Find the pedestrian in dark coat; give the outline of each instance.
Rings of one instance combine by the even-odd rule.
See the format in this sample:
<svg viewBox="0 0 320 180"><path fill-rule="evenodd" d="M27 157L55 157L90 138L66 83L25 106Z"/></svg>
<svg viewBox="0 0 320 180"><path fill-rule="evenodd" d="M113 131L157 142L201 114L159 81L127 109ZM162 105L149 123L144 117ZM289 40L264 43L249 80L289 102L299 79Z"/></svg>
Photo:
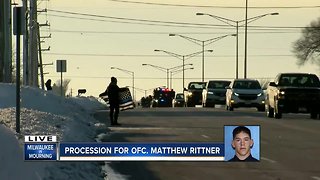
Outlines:
<svg viewBox="0 0 320 180"><path fill-rule="evenodd" d="M119 97L119 88L117 84L117 80L115 77L111 77L111 81L109 85L104 93L105 95L105 92L108 96L110 107L110 111L109 115L111 123L111 125L122 125L118 123L119 107L120 102Z"/></svg>
<svg viewBox="0 0 320 180"><path fill-rule="evenodd" d="M47 91L51 91L52 89L51 83L51 79L48 79L45 84Z"/></svg>

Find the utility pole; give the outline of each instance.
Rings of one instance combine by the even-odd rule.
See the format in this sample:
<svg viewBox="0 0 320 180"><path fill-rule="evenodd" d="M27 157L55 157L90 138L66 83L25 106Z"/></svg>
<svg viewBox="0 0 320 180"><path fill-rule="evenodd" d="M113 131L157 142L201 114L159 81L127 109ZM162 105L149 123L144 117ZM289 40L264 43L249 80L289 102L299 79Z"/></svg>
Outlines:
<svg viewBox="0 0 320 180"><path fill-rule="evenodd" d="M44 41L41 41L40 29L41 26L48 26L50 25L46 22L45 24L41 24L37 23L37 28L38 26L37 32L38 30L38 37L37 35L38 39L39 59L40 76L41 83L41 87L44 91L44 79L43 66L42 51L49 51L50 49L50 45L48 49L42 49L41 47L41 43ZM50 36L44 37L47 38L51 38L51 33Z"/></svg>
<svg viewBox="0 0 320 180"><path fill-rule="evenodd" d="M2 82L11 83L12 79L12 33L11 35L12 31L11 26L12 25L11 20L11 0L4 0L4 43L4 66L3 73L4 71L4 81Z"/></svg>
<svg viewBox="0 0 320 180"><path fill-rule="evenodd" d="M41 47L40 32L40 27L39 23L37 23L38 39L39 56L39 64L40 72L41 82L41 86L42 90L46 90L44 88L44 80L43 65L42 58Z"/></svg>
<svg viewBox="0 0 320 180"><path fill-rule="evenodd" d="M7 82L7 83L11 82L12 76L12 49L11 44L12 46L11 23L11 1L9 0L1 0L0 3L0 82Z"/></svg>
<svg viewBox="0 0 320 180"><path fill-rule="evenodd" d="M248 21L247 23L248 17L247 19L248 9L248 0L246 0L245 17L245 45L244 60L244 79L248 78L247 77L247 27Z"/></svg>
<svg viewBox="0 0 320 180"><path fill-rule="evenodd" d="M2 71L3 73L4 63L4 43L5 45L4 36L5 36L4 33L4 10L3 12L4 8L4 1L0 1L0 82L3 82L4 76L3 78L3 74Z"/></svg>
<svg viewBox="0 0 320 180"><path fill-rule="evenodd" d="M37 41L38 41L37 37L38 33L37 31L38 31L37 25L38 27L37 20L37 0L30 0L30 13L29 28L30 32L29 47L29 62L28 66L29 70L29 85L31 86L38 87L38 46Z"/></svg>
<svg viewBox="0 0 320 180"><path fill-rule="evenodd" d="M28 23L29 22L28 19L29 12L28 9L28 0L23 0L23 6L25 10L25 33L23 37L23 76L23 85L29 85L30 76L29 71L30 73L29 67L29 63L28 58L29 60L29 53L28 49L29 45L28 38L29 38Z"/></svg>

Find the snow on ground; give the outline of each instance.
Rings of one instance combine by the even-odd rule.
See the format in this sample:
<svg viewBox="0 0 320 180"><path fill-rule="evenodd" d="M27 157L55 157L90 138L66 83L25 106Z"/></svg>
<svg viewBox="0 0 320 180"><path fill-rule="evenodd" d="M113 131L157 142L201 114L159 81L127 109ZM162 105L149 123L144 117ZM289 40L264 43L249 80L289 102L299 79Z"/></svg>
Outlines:
<svg viewBox="0 0 320 180"><path fill-rule="evenodd" d="M18 135L15 131L16 121L15 97L16 93L15 84L4 84L0 83L0 144L1 148L0 152L0 179L13 179L17 180L22 179L26 180L31 179L104 179L104 173L100 170L103 163L95 162L52 162L48 161L26 162L23 159L23 147L24 135L57 135L59 141L72 142L90 142L95 141L97 125L97 121L92 116L95 110L105 109L105 106L94 97L83 97L63 98L37 88L25 87L21 87L21 131Z"/></svg>

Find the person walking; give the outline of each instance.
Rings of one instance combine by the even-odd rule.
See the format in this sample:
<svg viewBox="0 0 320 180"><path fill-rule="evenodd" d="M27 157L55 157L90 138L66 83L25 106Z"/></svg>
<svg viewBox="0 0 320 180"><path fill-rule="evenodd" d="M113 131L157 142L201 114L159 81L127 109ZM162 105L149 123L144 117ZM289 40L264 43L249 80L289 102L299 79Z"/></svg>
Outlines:
<svg viewBox="0 0 320 180"><path fill-rule="evenodd" d="M110 111L109 115L111 124L112 126L115 125L122 125L118 123L119 109L120 100L119 99L119 88L117 84L117 80L115 77L111 77L111 81L106 90L104 93L100 94L100 96L103 94L107 94L108 96L110 107Z"/></svg>

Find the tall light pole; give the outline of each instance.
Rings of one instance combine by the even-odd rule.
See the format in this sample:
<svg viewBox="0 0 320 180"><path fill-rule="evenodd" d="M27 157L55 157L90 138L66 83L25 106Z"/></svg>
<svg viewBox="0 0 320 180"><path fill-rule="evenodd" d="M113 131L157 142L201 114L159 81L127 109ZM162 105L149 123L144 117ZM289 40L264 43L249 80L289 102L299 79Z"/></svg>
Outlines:
<svg viewBox="0 0 320 180"><path fill-rule="evenodd" d="M134 73L135 72L131 71L128 70L115 67L111 67L111 69L116 69L124 72L128 74L132 75L132 98L135 103L135 97L134 88L135 90L134 85Z"/></svg>
<svg viewBox="0 0 320 180"><path fill-rule="evenodd" d="M232 34L220 36L218 37L205 40L201 40L186 36L178 34L169 34L169 36L178 36L185 39L190 41L198 45L202 46L202 82L204 82L204 78L205 74L204 70L205 68L204 55L204 51L205 53L204 47L215 42L228 36L237 36L234 34Z"/></svg>
<svg viewBox="0 0 320 180"><path fill-rule="evenodd" d="M244 79L248 78L247 77L247 28L248 20L247 16L248 8L248 0L246 0L245 16L245 45L244 60Z"/></svg>
<svg viewBox="0 0 320 180"><path fill-rule="evenodd" d="M185 60L186 60L195 56L203 52L204 51L201 51L185 55L182 55L175 53L163 50L156 49L153 51L159 52L163 52L167 54L182 60L183 63L182 66L183 69L182 70L183 75L182 76L182 91L183 91L185 86L184 85L185 77L184 79L185 75L184 73L185 67L184 68L185 64ZM213 52L213 50L205 50L208 52Z"/></svg>
<svg viewBox="0 0 320 180"><path fill-rule="evenodd" d="M236 62L236 66L235 71L236 71L235 75L237 80L239 76L238 74L239 68L238 53L239 45L238 47L239 26L241 27L241 26L245 25L245 26L249 23L250 23L263 17L270 15L279 15L279 13L271 13L263 14L258 16L250 17L252 18L247 18L247 15L246 18L243 20L238 20L240 21L230 19L223 17L206 13L196 13L196 15L206 15L216 19L220 21L233 27L236 27ZM240 24L244 22L246 23L242 24ZM246 69L246 65L245 65L245 71ZM246 59L246 55L245 55L245 59ZM247 22L244 21L248 20L247 21ZM246 32L245 35L247 34ZM245 63L246 64L246 60L245 62ZM246 77L246 72L245 75ZM246 54L246 52L244 53Z"/></svg>
<svg viewBox="0 0 320 180"><path fill-rule="evenodd" d="M190 68L186 68L180 69L173 71L170 72L170 85L172 88L172 77L173 75L178 73L183 72L184 75L184 71L187 70L192 70L195 68L191 67ZM184 89L184 84L183 86L182 93ZM183 80L184 82L184 78L183 76Z"/></svg>
<svg viewBox="0 0 320 180"><path fill-rule="evenodd" d="M172 70L176 70L180 68L183 68L185 66L190 65L192 66L194 64L186 64L177 66L170 68L165 68L163 67L150 64L141 64L144 66L150 66L155 68L161 71L166 72L167 76L167 88L171 88L169 86L169 71Z"/></svg>

